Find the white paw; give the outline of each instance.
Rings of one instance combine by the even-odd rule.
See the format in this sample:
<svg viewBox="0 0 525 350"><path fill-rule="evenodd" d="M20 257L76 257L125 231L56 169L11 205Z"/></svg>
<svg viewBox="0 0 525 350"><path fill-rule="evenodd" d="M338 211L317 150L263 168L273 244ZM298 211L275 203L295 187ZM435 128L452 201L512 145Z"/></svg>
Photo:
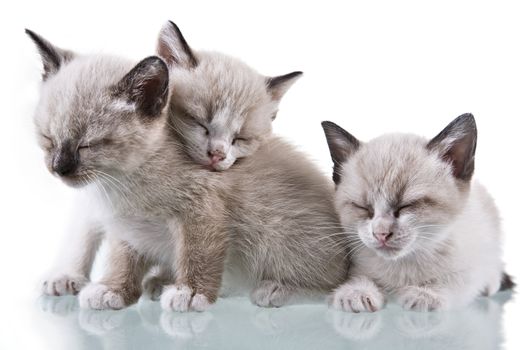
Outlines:
<svg viewBox="0 0 525 350"><path fill-rule="evenodd" d="M88 285L82 289L79 295L79 304L81 308L86 309L91 309L102 310L111 309L116 310L124 308L126 305L124 299L122 295L112 290L105 285L92 283Z"/></svg>
<svg viewBox="0 0 525 350"><path fill-rule="evenodd" d="M210 306L211 304L208 300L208 299L205 295L198 293L193 296L190 307L192 310L200 312L207 310Z"/></svg>
<svg viewBox="0 0 525 350"><path fill-rule="evenodd" d="M337 288L333 293L330 299L330 304L337 310L359 313L360 312L373 312L377 311L383 307L385 300L383 295L372 281L362 278L357 278L351 280L347 283Z"/></svg>
<svg viewBox="0 0 525 350"><path fill-rule="evenodd" d="M194 294L191 288L186 285L179 285L177 286L170 286L165 288L160 298L161 306L164 310L169 311L186 312L190 310L199 311L199 312L207 310L211 305L208 299L205 295L198 293Z"/></svg>
<svg viewBox="0 0 525 350"><path fill-rule="evenodd" d="M291 295L291 291L287 288L280 284L274 281L262 281L250 294L251 301L255 304L262 307L280 307L284 305L289 299Z"/></svg>
<svg viewBox="0 0 525 350"><path fill-rule="evenodd" d="M444 308L444 300L438 296L435 292L427 288L421 287L407 287L400 292L399 301L401 305L404 309L416 311L432 311L442 309Z"/></svg>
<svg viewBox="0 0 525 350"><path fill-rule="evenodd" d="M79 275L75 275L62 274L58 275L52 276L43 281L42 286L42 294L52 296L75 295L79 293L79 291L90 281L85 276Z"/></svg>
<svg viewBox="0 0 525 350"><path fill-rule="evenodd" d="M159 301L162 294L164 286L161 280L155 276L151 276L153 277L146 278L143 282L142 286L143 290L143 294L152 300Z"/></svg>

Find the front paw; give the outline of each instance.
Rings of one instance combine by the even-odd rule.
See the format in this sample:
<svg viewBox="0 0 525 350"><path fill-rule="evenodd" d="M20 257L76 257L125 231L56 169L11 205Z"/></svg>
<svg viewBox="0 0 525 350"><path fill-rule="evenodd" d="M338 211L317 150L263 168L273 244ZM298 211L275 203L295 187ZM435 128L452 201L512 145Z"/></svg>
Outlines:
<svg viewBox="0 0 525 350"><path fill-rule="evenodd" d="M383 307L385 300L383 295L372 281L361 279L355 279L337 288L330 298L332 307L338 310L357 313L362 312L375 312Z"/></svg>
<svg viewBox="0 0 525 350"><path fill-rule="evenodd" d="M66 274L60 274L58 275L52 276L44 280L42 284L42 294L50 296L77 295L80 291L89 281L85 276L73 274L70 275Z"/></svg>
<svg viewBox="0 0 525 350"><path fill-rule="evenodd" d="M207 310L212 304L204 294L198 293L194 293L192 289L188 286L183 284L181 285L172 285L165 288L160 298L161 306L164 310L169 311L186 312L192 310L201 312Z"/></svg>
<svg viewBox="0 0 525 350"><path fill-rule="evenodd" d="M125 299L123 293L116 290L112 290L107 285L92 283L82 289L79 295L79 304L81 308L86 309L106 310L108 309L117 310L126 307Z"/></svg>
<svg viewBox="0 0 525 350"><path fill-rule="evenodd" d="M421 312L438 310L444 308L444 300L435 292L428 288L418 287L407 287L401 291L399 299L400 304L404 309L416 311L423 311Z"/></svg>
<svg viewBox="0 0 525 350"><path fill-rule="evenodd" d="M258 306L265 307L280 307L284 305L291 297L291 291L279 283L274 281L267 280L261 282L251 293L250 298L252 302Z"/></svg>

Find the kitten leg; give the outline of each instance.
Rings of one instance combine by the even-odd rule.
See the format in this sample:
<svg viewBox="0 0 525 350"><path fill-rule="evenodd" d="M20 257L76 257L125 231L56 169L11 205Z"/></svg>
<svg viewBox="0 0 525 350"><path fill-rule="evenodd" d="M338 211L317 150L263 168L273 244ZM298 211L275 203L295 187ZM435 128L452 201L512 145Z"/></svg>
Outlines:
<svg viewBox="0 0 525 350"><path fill-rule="evenodd" d="M265 280L260 282L256 288L251 292L250 297L251 301L255 304L262 307L280 307L284 305L290 298L292 294L292 290L275 281Z"/></svg>
<svg viewBox="0 0 525 350"><path fill-rule="evenodd" d="M350 312L375 312L382 308L385 302L385 297L374 282L365 276L356 276L349 279L349 281L335 289L330 298L329 302L335 309Z"/></svg>
<svg viewBox="0 0 525 350"><path fill-rule="evenodd" d="M163 266L156 266L152 269L151 269L144 279L142 283L143 294L151 299L156 301L160 300L160 297L165 286L169 285L173 283L174 279L173 273L167 268Z"/></svg>
<svg viewBox="0 0 525 350"><path fill-rule="evenodd" d="M432 311L446 308L447 304L444 296L438 290L428 286L408 286L400 289L397 293L399 302L404 309L418 311Z"/></svg>
<svg viewBox="0 0 525 350"><path fill-rule="evenodd" d="M203 311L209 308L217 299L220 287L228 243L227 234L223 227L220 219L211 214L205 217L187 218L182 225L177 220L173 220L168 225L176 238L176 280L175 284L165 287L161 297L161 305L164 310L184 312L191 310L198 311Z"/></svg>
<svg viewBox="0 0 525 350"><path fill-rule="evenodd" d="M81 290L79 297L80 308L99 309L121 309L136 302L139 298L141 294L141 282L147 270L148 265L144 259L139 254L123 241L111 241L110 251L109 268L104 277L99 283L91 283Z"/></svg>
<svg viewBox="0 0 525 350"><path fill-rule="evenodd" d="M59 262L50 274L45 279L42 284L42 293L46 295L60 296L71 294L76 295L89 281L92 266L97 252L104 235L103 227L97 226L85 227L78 228L76 234L68 238L67 247L63 248Z"/></svg>

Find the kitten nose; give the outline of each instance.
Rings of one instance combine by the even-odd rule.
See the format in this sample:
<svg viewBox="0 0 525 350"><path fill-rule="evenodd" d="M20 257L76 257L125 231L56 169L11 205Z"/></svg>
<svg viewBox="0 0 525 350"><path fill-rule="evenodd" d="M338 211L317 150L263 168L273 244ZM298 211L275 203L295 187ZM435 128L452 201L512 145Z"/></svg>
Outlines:
<svg viewBox="0 0 525 350"><path fill-rule="evenodd" d="M77 170L78 164L78 158L70 148L66 146L62 146L54 155L52 161L52 170L57 174L61 176L65 176L73 174Z"/></svg>
<svg viewBox="0 0 525 350"><path fill-rule="evenodd" d="M381 243L385 243L387 241L393 236L393 232L374 232L373 235L376 239L378 241Z"/></svg>
<svg viewBox="0 0 525 350"><path fill-rule="evenodd" d="M219 150L212 150L214 151L209 151L208 154L211 160L214 164L219 162L225 159L225 153Z"/></svg>

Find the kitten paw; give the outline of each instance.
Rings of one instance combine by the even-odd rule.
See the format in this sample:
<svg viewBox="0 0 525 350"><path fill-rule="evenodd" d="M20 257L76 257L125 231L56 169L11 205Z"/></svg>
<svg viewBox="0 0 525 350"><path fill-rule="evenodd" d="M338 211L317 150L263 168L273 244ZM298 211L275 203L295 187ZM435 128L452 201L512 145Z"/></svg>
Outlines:
<svg viewBox="0 0 525 350"><path fill-rule="evenodd" d="M404 309L416 311L433 311L441 309L444 307L444 301L436 293L431 290L427 288L415 287L406 287L401 293L399 300L401 305Z"/></svg>
<svg viewBox="0 0 525 350"><path fill-rule="evenodd" d="M79 295L79 304L81 308L86 309L106 310L108 309L117 310L126 307L126 304L123 295L117 291L111 289L105 285L92 283L83 288Z"/></svg>
<svg viewBox="0 0 525 350"><path fill-rule="evenodd" d="M385 299L383 295L372 281L361 279L355 279L337 288L331 296L330 304L337 310L356 313L363 312L376 312L384 306Z"/></svg>
<svg viewBox="0 0 525 350"><path fill-rule="evenodd" d="M212 304L204 294L198 293L194 294L191 288L186 285L179 285L177 286L170 286L165 288L160 298L161 306L164 310L169 311L186 312L192 310L201 312L207 310Z"/></svg>
<svg viewBox="0 0 525 350"><path fill-rule="evenodd" d="M291 294L290 290L282 285L274 281L262 281L251 293L250 298L252 302L258 306L263 307L280 307L284 305L290 298Z"/></svg>
<svg viewBox="0 0 525 350"><path fill-rule="evenodd" d="M145 279L143 282L142 286L143 290L143 294L152 300L156 301L160 300L160 298L162 294L165 282L155 276L151 276L151 277Z"/></svg>
<svg viewBox="0 0 525 350"><path fill-rule="evenodd" d="M63 274L59 275L53 276L43 281L42 286L42 294L50 296L77 295L80 291L89 281L85 276L77 275L72 275Z"/></svg>

